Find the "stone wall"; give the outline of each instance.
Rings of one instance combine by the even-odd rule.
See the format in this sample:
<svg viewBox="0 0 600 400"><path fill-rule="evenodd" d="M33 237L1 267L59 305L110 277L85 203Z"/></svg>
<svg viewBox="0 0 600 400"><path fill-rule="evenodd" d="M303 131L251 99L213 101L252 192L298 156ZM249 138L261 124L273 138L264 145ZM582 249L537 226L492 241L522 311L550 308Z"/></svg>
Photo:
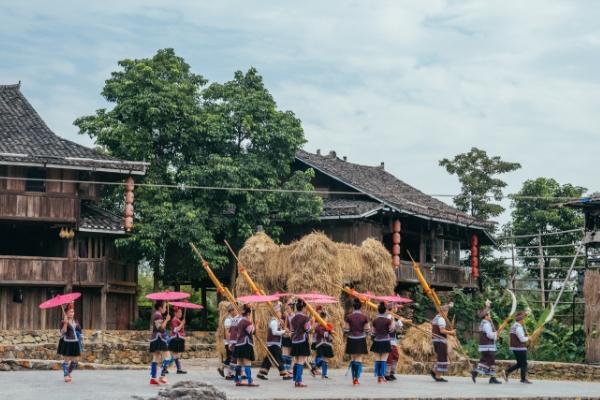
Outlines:
<svg viewBox="0 0 600 400"><path fill-rule="evenodd" d="M583 364L534 361L528 361L528 375L532 379L569 380L592 381L600 381L600 366ZM398 373L411 375L414 374L428 374L432 366L431 364L415 362L411 364L398 364ZM451 363L449 367L449 376L468 376L472 368L477 364L478 360L471 360L471 364L464 362ZM516 363L510 360L497 360L497 364L498 372ZM515 371L511 376L512 379L519 379L519 371Z"/></svg>
<svg viewBox="0 0 600 400"><path fill-rule="evenodd" d="M148 350L148 332L140 331L84 331L84 352L81 357L81 362L100 364L117 365L148 364L151 360L151 356ZM41 331L0 331L0 359L39 360L57 360L61 357L56 354L57 345L59 337L57 330ZM181 355L181 359L200 358L211 358L216 356L214 334L203 332L193 332L186 338L186 352Z"/></svg>

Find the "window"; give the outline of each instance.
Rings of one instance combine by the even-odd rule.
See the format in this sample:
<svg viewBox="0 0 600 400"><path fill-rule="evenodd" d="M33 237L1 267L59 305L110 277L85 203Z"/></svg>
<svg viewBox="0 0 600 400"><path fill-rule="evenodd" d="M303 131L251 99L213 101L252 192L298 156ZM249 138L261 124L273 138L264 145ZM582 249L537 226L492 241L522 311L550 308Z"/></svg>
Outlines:
<svg viewBox="0 0 600 400"><path fill-rule="evenodd" d="M80 258L101 258L105 256L105 247L104 238L100 237L87 236L79 237L79 248L78 253Z"/></svg>
<svg viewBox="0 0 600 400"><path fill-rule="evenodd" d="M45 183L44 179L46 179L46 172L44 169L36 168L31 168L27 170L26 177L27 178L26 183L26 191L35 192L45 192Z"/></svg>
<svg viewBox="0 0 600 400"><path fill-rule="evenodd" d="M431 263L435 263L445 265L451 265L456 266L460 265L460 245L458 241L437 238L433 239L426 239L425 244L426 262Z"/></svg>

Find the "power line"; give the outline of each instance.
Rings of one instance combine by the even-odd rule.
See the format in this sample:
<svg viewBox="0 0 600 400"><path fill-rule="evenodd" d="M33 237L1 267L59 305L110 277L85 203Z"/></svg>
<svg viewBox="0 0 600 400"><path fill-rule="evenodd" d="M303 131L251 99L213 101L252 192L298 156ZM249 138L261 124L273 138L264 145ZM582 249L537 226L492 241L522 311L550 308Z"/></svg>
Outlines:
<svg viewBox="0 0 600 400"><path fill-rule="evenodd" d="M141 183L137 183L133 186L141 187L164 188L183 190L203 190L226 191L259 192L302 194L326 194L371 196L369 194L353 191L332 191L267 188L229 187L218 186L190 185L185 183L169 184ZM115 186L126 186L127 182L103 181L97 181L70 179L63 179L41 178L19 177L0 176L0 180L11 180L30 181L64 183L81 183L102 185ZM525 200L537 200L560 201L579 200L579 197L559 197L537 196L530 196L512 195L510 194L506 197ZM426 194L431 197L444 197L453 198L460 195L454 194ZM529 237L529 235L522 236L502 237L501 239L523 237ZM488 199L492 196L486 196Z"/></svg>
<svg viewBox="0 0 600 400"><path fill-rule="evenodd" d="M532 234L521 235L507 236L495 238L498 240L514 239L519 238L527 238L541 236L549 236L563 234L568 233L579 232L585 230L582 228L578 228L569 230L553 232L548 232Z"/></svg>

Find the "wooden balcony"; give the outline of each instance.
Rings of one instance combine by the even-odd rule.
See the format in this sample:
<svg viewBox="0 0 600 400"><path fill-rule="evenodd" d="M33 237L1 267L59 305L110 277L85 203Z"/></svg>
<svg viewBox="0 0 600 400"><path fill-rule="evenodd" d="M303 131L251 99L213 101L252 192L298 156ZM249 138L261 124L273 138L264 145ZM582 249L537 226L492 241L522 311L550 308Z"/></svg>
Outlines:
<svg viewBox="0 0 600 400"><path fill-rule="evenodd" d="M66 258L18 256L5 256L0 256L0 285L66 286L70 284L74 286L100 287L109 284L114 284L119 286L132 287L135 292L136 282L135 266L123 264L105 259L86 259L70 260Z"/></svg>
<svg viewBox="0 0 600 400"><path fill-rule="evenodd" d="M0 219L19 220L27 220L57 222L75 223L79 206L79 199L72 194L51 193L37 192L19 192L0 190Z"/></svg>
<svg viewBox="0 0 600 400"><path fill-rule="evenodd" d="M431 265L426 263L421 263L421 269L428 283L434 287L452 288L473 287L477 286L477 282L469 274L467 276L465 267L440 265L436 263L434 271L431 270ZM396 270L397 282L415 283L419 283L411 263L405 261L401 261L401 265Z"/></svg>

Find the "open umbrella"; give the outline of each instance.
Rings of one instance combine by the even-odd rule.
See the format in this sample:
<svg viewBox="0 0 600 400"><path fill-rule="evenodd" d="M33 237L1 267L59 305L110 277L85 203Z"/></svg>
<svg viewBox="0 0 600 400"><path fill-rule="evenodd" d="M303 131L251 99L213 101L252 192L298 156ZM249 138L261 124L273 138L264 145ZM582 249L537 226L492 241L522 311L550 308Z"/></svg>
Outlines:
<svg viewBox="0 0 600 400"><path fill-rule="evenodd" d="M396 295L391 295L393 296L374 296L371 298L378 301L382 301L388 303L399 303L401 304L414 302L409 298L408 298Z"/></svg>
<svg viewBox="0 0 600 400"><path fill-rule="evenodd" d="M155 301L161 300L164 301L173 301L182 300L190 297L189 293L182 292L168 291L161 292L151 293L145 296L147 299Z"/></svg>
<svg viewBox="0 0 600 400"><path fill-rule="evenodd" d="M246 296L241 296L237 298L237 302L238 301L242 303L258 303L269 302L278 301L279 297L275 295L248 295Z"/></svg>
<svg viewBox="0 0 600 400"><path fill-rule="evenodd" d="M314 292L310 292L312 293L306 293L294 294L294 296L302 299L307 301L311 300L320 299L330 299L335 300L335 298L331 296Z"/></svg>
<svg viewBox="0 0 600 400"><path fill-rule="evenodd" d="M183 308L184 310L183 319L185 320L186 311L188 308L191 309L201 309L205 308L201 305L184 301L186 302L180 301L173 301L169 303L174 307Z"/></svg>
<svg viewBox="0 0 600 400"><path fill-rule="evenodd" d="M81 297L81 293L78 292L68 293L69 294L58 295L40 304L39 307L41 309L46 309L58 307L72 302L76 300Z"/></svg>
<svg viewBox="0 0 600 400"><path fill-rule="evenodd" d="M187 308L192 309L202 309L205 308L201 305L193 303L187 302L175 301L171 301L170 304L175 307L187 309Z"/></svg>
<svg viewBox="0 0 600 400"><path fill-rule="evenodd" d="M338 303L338 300L329 298L323 298L319 299L307 299L306 301L310 303L319 305L328 304L334 304Z"/></svg>

